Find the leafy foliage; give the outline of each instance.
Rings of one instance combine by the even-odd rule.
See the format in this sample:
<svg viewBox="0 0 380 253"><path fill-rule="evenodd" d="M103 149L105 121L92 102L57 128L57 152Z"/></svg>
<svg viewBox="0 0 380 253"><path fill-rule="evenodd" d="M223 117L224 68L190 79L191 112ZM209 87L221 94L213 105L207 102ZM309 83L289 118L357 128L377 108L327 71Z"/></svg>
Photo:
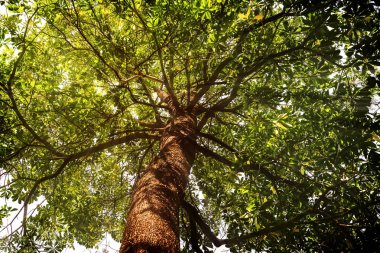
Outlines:
<svg viewBox="0 0 380 253"><path fill-rule="evenodd" d="M379 65L379 4L371 1L326 0L322 1L270 0L245 1L211 0L185 1L169 0L157 1L81 0L75 1L21 0L4 3L0 21L0 144L1 198L22 204L18 213L5 204L0 210L0 218L15 215L23 219L20 227L2 238L0 249L6 252L62 249L76 241L91 247L107 232L120 241L132 186L158 151L159 125L170 121L173 114L159 93L163 90L187 110L196 113L199 132L197 141L200 148L192 172L186 199L199 208L199 212L217 235L226 236L217 242L211 239L198 222L198 239L191 231L192 217L184 211L180 218L183 252L200 252L194 242L201 243L203 252L208 252L213 244L226 244L232 252L265 251L356 251L375 252L380 246L379 224L379 115L378 110L380 82Z"/></svg>

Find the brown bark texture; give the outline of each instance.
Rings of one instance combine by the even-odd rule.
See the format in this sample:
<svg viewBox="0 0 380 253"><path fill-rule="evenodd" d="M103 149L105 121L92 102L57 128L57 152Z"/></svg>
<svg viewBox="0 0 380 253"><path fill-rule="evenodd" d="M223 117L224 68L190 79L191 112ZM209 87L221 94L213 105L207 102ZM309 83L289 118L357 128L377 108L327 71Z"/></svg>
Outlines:
<svg viewBox="0 0 380 253"><path fill-rule="evenodd" d="M120 250L120 253L178 253L180 250L179 235L179 213L180 203L187 185L191 166L195 157L195 149L194 145L195 137L195 117L187 115L181 115L176 117L164 129L160 142L160 152L148 166L146 171L141 177L137 183L134 190Z"/></svg>

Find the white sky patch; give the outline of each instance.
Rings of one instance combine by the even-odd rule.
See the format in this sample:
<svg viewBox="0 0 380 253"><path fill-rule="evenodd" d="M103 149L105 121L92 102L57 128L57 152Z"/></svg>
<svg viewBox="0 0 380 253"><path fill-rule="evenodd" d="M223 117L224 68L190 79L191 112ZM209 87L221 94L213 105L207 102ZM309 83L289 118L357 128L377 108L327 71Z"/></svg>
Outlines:
<svg viewBox="0 0 380 253"><path fill-rule="evenodd" d="M152 95L152 99L156 101L158 97L157 93L155 92L153 92Z"/></svg>
<svg viewBox="0 0 380 253"><path fill-rule="evenodd" d="M11 234L21 226L23 217L24 210L19 211L22 208L23 204L9 199L1 198L0 201L0 206L6 205L16 209L16 210L11 212L9 216L2 219L2 223L3 225L0 229L0 239L7 236ZM36 201L33 202L28 205L28 218L37 214L36 209L39 206L43 206L47 204L45 200L46 200L44 196L39 196Z"/></svg>
<svg viewBox="0 0 380 253"><path fill-rule="evenodd" d="M110 108L112 112L112 113L116 113L116 112L118 109L116 106L112 105L111 104Z"/></svg>
<svg viewBox="0 0 380 253"><path fill-rule="evenodd" d="M112 253L117 253L119 249L121 244L113 239L111 235L108 233L106 233L103 238L97 245L96 247L89 249L84 246L79 244L80 243L75 242L73 248L66 248L61 252L64 253L101 253L105 252Z"/></svg>
<svg viewBox="0 0 380 253"><path fill-rule="evenodd" d="M246 124L247 123L243 120L240 120L238 123L239 126L245 126Z"/></svg>
<svg viewBox="0 0 380 253"><path fill-rule="evenodd" d="M69 76L67 72L63 72L62 75L62 80L60 84L58 86L59 89L63 89L64 87L68 85L69 81Z"/></svg>
<svg viewBox="0 0 380 253"><path fill-rule="evenodd" d="M0 15L3 15L7 13L5 5L0 5Z"/></svg>
<svg viewBox="0 0 380 253"><path fill-rule="evenodd" d="M106 92L101 85L101 83L99 81L95 80L94 81L96 93L102 96L105 96L106 94Z"/></svg>
<svg viewBox="0 0 380 253"><path fill-rule="evenodd" d="M329 95L332 96L333 95L335 91L335 87L331 87L333 88L329 88L328 91Z"/></svg>
<svg viewBox="0 0 380 253"><path fill-rule="evenodd" d="M138 120L139 118L138 113L133 109L131 109L130 112L133 118Z"/></svg>
<svg viewBox="0 0 380 253"><path fill-rule="evenodd" d="M340 73L336 72L334 72L328 76L329 79L333 79Z"/></svg>
<svg viewBox="0 0 380 253"><path fill-rule="evenodd" d="M281 101L276 107L277 110L281 110L283 108L288 107L292 105L292 101L290 100L288 101Z"/></svg>
<svg viewBox="0 0 380 253"><path fill-rule="evenodd" d="M244 172L238 172L237 175L238 179L241 180L246 180L246 176Z"/></svg>
<svg viewBox="0 0 380 253"><path fill-rule="evenodd" d="M369 114L379 114L380 112L380 95L378 94L374 94L374 96L372 98L371 104L369 108Z"/></svg>

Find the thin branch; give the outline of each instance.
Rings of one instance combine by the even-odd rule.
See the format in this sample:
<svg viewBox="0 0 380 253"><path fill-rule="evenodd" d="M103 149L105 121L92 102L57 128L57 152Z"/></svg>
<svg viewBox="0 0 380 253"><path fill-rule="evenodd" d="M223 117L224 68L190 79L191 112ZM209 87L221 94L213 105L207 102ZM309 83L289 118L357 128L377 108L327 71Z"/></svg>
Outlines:
<svg viewBox="0 0 380 253"><path fill-rule="evenodd" d="M234 167L238 168L237 172L245 172L248 170L253 170L257 171L261 173L267 178L274 183L275 182L284 183L290 186L297 187L304 187L305 185L306 184L296 182L285 178L283 178L277 175L272 174L269 169L262 165L254 162L250 160L250 164L246 164L242 165L241 164L237 164L222 156L207 148L195 143L195 146L197 150L206 156L214 159L230 167Z"/></svg>
<svg viewBox="0 0 380 253"><path fill-rule="evenodd" d="M47 20L47 23L51 26L58 31L58 33L62 35L62 37L56 36L54 36L45 32L43 33L50 37L59 39L63 39L69 46L75 50L82 51L91 51L92 53L91 49L87 48L83 48L77 47L68 39L65 33L52 22L49 20Z"/></svg>
<svg viewBox="0 0 380 253"><path fill-rule="evenodd" d="M207 122L209 118L213 116L215 112L224 110L236 97L238 95L238 91L241 83L245 78L261 68L268 62L274 59L285 56L298 50L302 50L307 41L306 39L300 46L295 47L284 50L276 53L270 54L264 57L258 57L254 64L250 68L244 72L241 72L238 76L228 97L221 100L214 105L206 109L197 112L198 114L203 112L205 110L207 111L203 117L198 125L198 129L202 129Z"/></svg>
<svg viewBox="0 0 380 253"><path fill-rule="evenodd" d="M140 83L142 84L142 85L147 97L148 97L149 103L153 105L153 107L152 105L155 114L155 118L158 123L163 124L160 114L158 110L158 108L155 101L153 99L150 92L141 77Z"/></svg>
<svg viewBox="0 0 380 253"><path fill-rule="evenodd" d="M210 78L205 82L213 84L218 78L220 74L229 64L235 60L236 56L242 52L242 45L249 33L269 23L274 22L286 16L290 16L295 15L284 11L271 17L265 19L260 22L257 22L242 30L235 36L239 38L236 45L232 51L231 55L219 63L219 64L216 68ZM200 91L194 96L190 103L189 108L193 108L196 104L211 87L208 85L202 87Z"/></svg>
<svg viewBox="0 0 380 253"><path fill-rule="evenodd" d="M23 219L23 223L24 235L26 232L26 224L27 218L28 206L29 202L35 193L40 184L41 184L46 181L54 178L61 174L66 166L72 159L72 157L70 156L65 159L57 170L53 173L49 175L43 177L37 180L34 184L32 188L29 192L29 193L24 200L23 210L24 210Z"/></svg>
<svg viewBox="0 0 380 253"><path fill-rule="evenodd" d="M206 86L214 86L223 84L227 84L227 82L225 81L216 81L212 83L210 82L206 82L208 81L200 83L199 84L199 79L198 81L195 82L198 83L197 85L197 89L198 88Z"/></svg>
<svg viewBox="0 0 380 253"><path fill-rule="evenodd" d="M129 82L135 80L133 79L141 78L139 79L145 78L157 82L162 83L163 81L157 78L146 74L140 73L137 75L135 75L127 79L122 80L122 85L118 86L118 88L126 88L128 91L133 102L139 104L151 107L154 109L156 115L158 115L157 107L163 108L165 109L169 109L168 107L161 105L156 104L153 100L154 99L149 99L150 101L150 103L138 100L137 98L129 86ZM149 94L149 93L146 88L146 93ZM143 83L141 84L144 86L145 86Z"/></svg>
<svg viewBox="0 0 380 253"><path fill-rule="evenodd" d="M66 157L66 155L58 151L44 138L39 135L28 123L24 117L19 110L17 104L16 100L15 100L12 88L13 79L15 75L18 66L26 50L26 47L24 47L14 66L11 74L8 80L7 85L7 94L11 101L11 107L16 114L18 118L21 122L24 127L33 135L33 137L41 143L50 151L55 155L59 157Z"/></svg>
<svg viewBox="0 0 380 253"><path fill-rule="evenodd" d="M32 146L30 144L26 144L24 145L20 148L14 152L10 154L5 157L3 157L0 159L0 163L5 163L3 162L8 161L12 159L17 156L28 147ZM33 141L34 140L30 141L33 142Z"/></svg>
<svg viewBox="0 0 380 253"><path fill-rule="evenodd" d="M208 108L203 110L199 110L198 114L203 112L201 111L206 111L205 115L202 118L197 127L200 131L202 129L209 119L211 117L215 114L215 112L223 110L226 107L237 97L239 88L241 83L243 79L243 77L238 77L235 81L235 82L231 91L228 97L224 98L219 101L214 105Z"/></svg>
<svg viewBox="0 0 380 253"><path fill-rule="evenodd" d="M286 17L302 15L318 10L317 8L308 11L308 12L300 14L290 12L285 10L268 18L266 18L247 27L237 33L235 37L238 38L236 45L233 49L229 57L220 62L209 79L205 83L214 83L217 79L222 71L231 63L235 60L236 56L242 52L242 45L250 33L267 24L273 22L275 22ZM303 49L303 47L310 38L310 36L307 36L300 46L294 47L280 52L268 55L265 57L258 57L249 69L243 73L241 73L238 77L242 80L260 68L269 61L275 58L277 58L293 52L300 49ZM196 104L211 87L208 85L202 87L193 98L188 108L192 109ZM334 3L337 0L333 0L319 8L325 7L330 4Z"/></svg>
<svg viewBox="0 0 380 253"><path fill-rule="evenodd" d="M236 58L234 56L230 56L220 63L214 72L214 74L205 82L208 83L214 83L223 69L231 62ZM190 103L188 106L189 110L191 110L199 101L203 96L209 90L211 86L209 85L206 86L202 87L200 91L197 92L195 96L194 95L190 102ZM237 54L238 50L235 50L237 51L233 53L233 55ZM240 48L239 52L241 50Z"/></svg>
<svg viewBox="0 0 380 253"><path fill-rule="evenodd" d="M341 213L337 213L333 215L329 215L329 217L318 219L314 221L309 222L305 221L305 222L300 221L308 215L313 214L319 214L322 212L316 209L316 204L314 204L312 208L301 213L292 218L287 221L253 232L247 234L239 237L228 239L222 239L219 241L223 244L237 244L258 236L266 235L282 229L288 228L292 227L296 225L302 225L320 223L326 221L332 221L338 217L343 217L361 207L355 206L354 208L345 211ZM375 201L366 205L366 206L379 205L378 201ZM321 198L317 199L321 201ZM338 226L341 224L337 224ZM324 195L321 196L324 197ZM356 227L351 227L354 228Z"/></svg>
<svg viewBox="0 0 380 253"><path fill-rule="evenodd" d="M297 224L300 224L300 220L304 218L308 215L317 213L316 209L311 209L297 215L291 219L290 219L279 224L275 225L252 232L235 238L225 239L221 239L220 242L222 244L226 244L228 245L241 243L254 237L260 236L267 235L276 231L287 228L291 227Z"/></svg>
<svg viewBox="0 0 380 253"><path fill-rule="evenodd" d="M169 94L174 107L177 109L179 108L179 103L177 98L174 92L173 88L169 82L169 80L166 73L164 61L162 53L162 50L163 46L159 44L155 31L151 31L150 30L146 23L144 19L141 15L136 8L134 1L132 1L133 5L132 9L134 13L135 13L143 25L146 31L150 31L153 38L154 42L156 46L158 56L162 75L163 79L163 83Z"/></svg>
<svg viewBox="0 0 380 253"><path fill-rule="evenodd" d="M169 43L168 41L170 40L173 33L168 33L165 38L164 41L164 43L155 49L143 60L136 64L133 70L138 70L141 66L152 58L158 51L159 50L161 50L169 45ZM144 28L147 29L147 27Z"/></svg>
<svg viewBox="0 0 380 253"><path fill-rule="evenodd" d="M185 61L185 68L186 84L186 104L189 105L191 100L191 78L189 68L189 61L187 58Z"/></svg>
<svg viewBox="0 0 380 253"><path fill-rule="evenodd" d="M156 77L141 73L140 72L140 76L148 79L155 82L160 83L164 83L164 81Z"/></svg>
<svg viewBox="0 0 380 253"><path fill-rule="evenodd" d="M350 63L348 64L343 65L337 62L332 59L326 54L321 52L307 47L303 47L302 49L303 49L308 52L309 52L314 55L321 57L321 59L322 59L338 67L343 69L351 67L357 62L358 62L358 59L356 59Z"/></svg>
<svg viewBox="0 0 380 253"><path fill-rule="evenodd" d="M170 84L166 74L163 58L162 53L162 51L158 42L158 40L156 35L153 31L153 36L156 46L158 49L157 53L158 53L159 60L162 74L164 83L165 86L170 95L171 101L172 102L174 107L177 108L179 108L179 103L177 98L175 94L173 89L172 84Z"/></svg>
<svg viewBox="0 0 380 253"><path fill-rule="evenodd" d="M7 85L8 89L6 90L10 89L11 86L13 82L13 80L16 74L17 70L18 67L21 62L26 50L32 42L26 44L26 39L27 33L29 29L29 25L32 19L39 9L38 6L36 9L27 21L25 28L25 29L22 40L22 45L23 43L22 49L14 65L9 78L8 77ZM36 37L33 39L34 40Z"/></svg>
<svg viewBox="0 0 380 253"><path fill-rule="evenodd" d="M82 30L80 23L80 19L79 14L76 8L74 0L71 0L71 1L76 18L76 23L75 21L74 25L81 36L90 47L95 55L99 58L99 60L113 72L119 81L121 81L123 80L119 72L112 66L107 62L101 54L89 40ZM69 19L68 21L71 23L72 23Z"/></svg>
<svg viewBox="0 0 380 253"><path fill-rule="evenodd" d="M129 82L134 80L142 76L140 75L134 75L126 79L123 79L121 83L122 83L122 85L128 84Z"/></svg>
<svg viewBox="0 0 380 253"><path fill-rule="evenodd" d="M202 68L203 74L203 80L208 80L208 73L209 69L208 64L211 57L213 51L209 47L206 57L203 61L203 70Z"/></svg>
<svg viewBox="0 0 380 253"><path fill-rule="evenodd" d="M162 108L170 110L169 109L169 107L163 105L157 104L153 104L142 101L141 102L133 92L129 85L129 81L134 79L140 77L139 75L136 75L126 80L122 81L122 85L117 87L122 88L126 88L129 94L131 99L134 103L150 107L155 108L153 107L158 107Z"/></svg>

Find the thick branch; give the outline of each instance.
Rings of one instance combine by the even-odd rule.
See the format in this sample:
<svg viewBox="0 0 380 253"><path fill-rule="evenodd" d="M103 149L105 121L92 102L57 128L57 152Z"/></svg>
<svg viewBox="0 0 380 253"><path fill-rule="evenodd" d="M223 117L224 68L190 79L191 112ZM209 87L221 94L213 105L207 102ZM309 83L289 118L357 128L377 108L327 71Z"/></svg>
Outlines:
<svg viewBox="0 0 380 253"><path fill-rule="evenodd" d="M136 133L129 135L116 139L108 141L78 152L73 154L66 157L60 166L56 171L51 174L47 175L36 180L32 188L29 193L24 200L24 206L23 204L24 211L23 222L24 232L26 231L27 209L29 203L31 199L40 185L46 181L57 177L63 172L65 168L68 164L70 162L89 155L120 144L129 142L134 140L143 138L152 139L159 139L159 136L143 133Z"/></svg>
<svg viewBox="0 0 380 253"><path fill-rule="evenodd" d="M191 220L193 219L198 225L202 231L217 248L223 244L212 231L210 227L204 222L197 209L189 203L187 201L183 200L181 204L188 214Z"/></svg>
<svg viewBox="0 0 380 253"><path fill-rule="evenodd" d="M230 167L231 167L235 164L233 162L222 156L214 152L209 149L202 146L196 143L194 143L196 149L200 152L207 157L210 157Z"/></svg>
<svg viewBox="0 0 380 253"><path fill-rule="evenodd" d="M214 245L218 247L225 244L228 245L238 244L258 236L268 235L268 234L284 229L293 227L299 224L307 224L311 222L302 222L302 219L309 215L321 213L316 208L316 207L322 199L328 192L327 189L313 206L313 207L303 212L296 215L290 219L270 226L238 237L227 239L219 239L212 231L210 227L206 224L196 208L189 203L183 200L182 202L182 206L188 214L192 216L199 226L204 234L205 234ZM333 220L337 217L344 216L358 208L359 207L354 207L353 209L334 215L314 221L314 223L318 223L324 221L329 221ZM379 204L375 202L369 205L374 205ZM337 224L340 226L342 224Z"/></svg>
<svg viewBox="0 0 380 253"><path fill-rule="evenodd" d="M77 159L82 157L87 156L92 154L103 150L114 146L132 141L138 139L148 139L159 140L159 136L158 135L150 134L142 132L138 132L108 141L78 152L71 155L72 159Z"/></svg>
<svg viewBox="0 0 380 253"><path fill-rule="evenodd" d="M207 133L199 132L198 131L199 136L206 138L214 142L215 142L224 148L225 148L230 151L234 153L238 153L238 151L226 143L220 140L213 135Z"/></svg>
<svg viewBox="0 0 380 253"><path fill-rule="evenodd" d="M203 253L203 252L199 247L199 235L197 230L196 221L194 215L185 208L184 208L188 214L190 226L190 243L193 251L197 253ZM184 203L182 203L183 208L184 207ZM186 203L188 204L187 201Z"/></svg>
<svg viewBox="0 0 380 253"><path fill-rule="evenodd" d="M216 247L226 244L236 244L248 239L259 236L266 235L279 230L293 226L299 222L303 218L310 214L315 213L314 209L309 210L300 214L289 220L273 226L266 228L234 238L226 239L220 239L214 234L209 226L205 223L203 219L199 214L196 208L186 201L182 201L182 206L191 217L193 217L203 232Z"/></svg>

